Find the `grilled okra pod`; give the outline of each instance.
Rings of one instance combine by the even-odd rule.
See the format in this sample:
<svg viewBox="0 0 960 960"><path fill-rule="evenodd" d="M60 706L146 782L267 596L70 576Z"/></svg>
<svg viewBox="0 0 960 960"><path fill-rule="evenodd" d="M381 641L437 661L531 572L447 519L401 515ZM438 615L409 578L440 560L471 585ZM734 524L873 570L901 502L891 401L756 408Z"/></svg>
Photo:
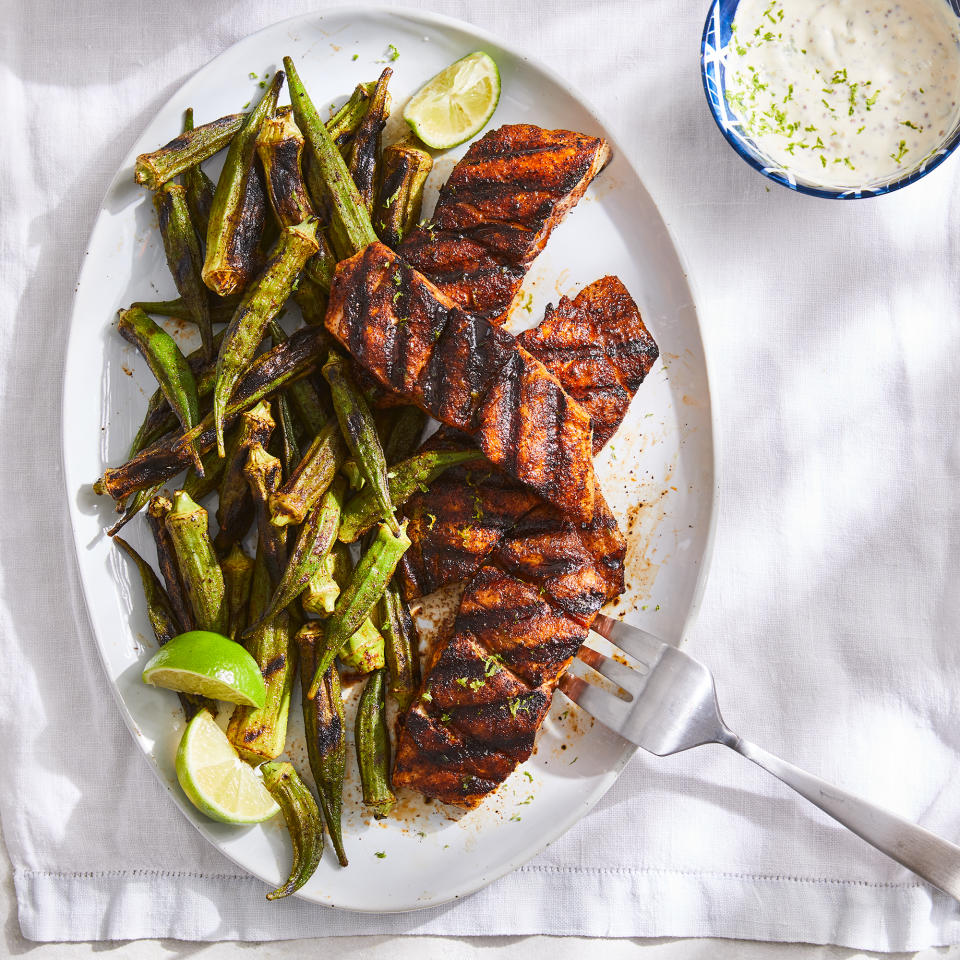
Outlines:
<svg viewBox="0 0 960 960"><path fill-rule="evenodd" d="M320 570L325 558L336 541L343 500L345 483L338 477L321 500L314 506L302 525L282 576L262 616L267 619L288 606L307 586L312 577Z"/></svg>
<svg viewBox="0 0 960 960"><path fill-rule="evenodd" d="M310 436L315 437L329 420L327 411L315 387L309 380L304 379L291 384L287 391L290 396L300 420ZM284 343L290 338L276 320L271 320L269 326L270 334L274 344Z"/></svg>
<svg viewBox="0 0 960 960"><path fill-rule="evenodd" d="M403 406L398 409L397 415L384 445L384 454L389 468L400 462L412 456L419 446L428 417L420 408L413 406Z"/></svg>
<svg viewBox="0 0 960 960"><path fill-rule="evenodd" d="M344 458L346 451L336 422L331 420L319 432L302 458L300 463L282 488L271 496L269 506L272 524L277 527L302 523L308 512L330 486Z"/></svg>
<svg viewBox="0 0 960 960"><path fill-rule="evenodd" d="M391 581L381 599L381 629L385 642L385 653L389 676L389 687L401 710L406 711L415 697L419 688L421 676L419 650L419 638L408 608L395 583Z"/></svg>
<svg viewBox="0 0 960 960"><path fill-rule="evenodd" d="M175 413L184 430L190 430L199 421L199 400L196 381L189 364L172 337L163 330L142 310L134 308L120 311L117 328L121 335L138 349L153 373L170 407ZM194 461L199 473L203 473L199 458L194 452Z"/></svg>
<svg viewBox="0 0 960 960"><path fill-rule="evenodd" d="M347 359L332 351L322 371L330 387L334 407L345 441L380 508L380 515L395 534L400 530L390 495L386 461L373 416L362 392L356 384L350 372Z"/></svg>
<svg viewBox="0 0 960 960"><path fill-rule="evenodd" d="M400 559L410 544L404 525L396 536L386 525L381 524L370 547L364 554L351 576L350 581L339 597L334 611L327 625L326 643L309 692L314 693L317 684L344 644L368 617L389 583Z"/></svg>
<svg viewBox="0 0 960 960"><path fill-rule="evenodd" d="M252 579L255 563L238 543L234 543L229 553L221 563L225 586L228 624L227 636L237 642L247 625Z"/></svg>
<svg viewBox="0 0 960 960"><path fill-rule="evenodd" d="M130 306L142 308L148 314L193 322L193 314L182 297L162 301L136 301ZM214 297L210 306L210 316L212 324L224 324L229 323L240 301L240 296L233 294L225 298ZM222 331L218 336L222 337Z"/></svg>
<svg viewBox="0 0 960 960"><path fill-rule="evenodd" d="M385 669L380 669L371 674L365 686L358 705L355 728L355 741L363 794L363 802L371 811L376 820L386 818L396 799L390 785L390 745L386 719L385 690Z"/></svg>
<svg viewBox="0 0 960 960"><path fill-rule="evenodd" d="M264 120L275 112L278 96L284 78L283 71L278 71L256 108L244 118L244 125L233 138L215 191L206 238L206 251L202 273L205 284L216 293L224 295L243 288L249 278L247 259L258 243L262 229L254 229L257 223L251 221L256 198L251 196L251 184L255 182L254 191L262 189L254 164L257 137Z"/></svg>
<svg viewBox="0 0 960 960"><path fill-rule="evenodd" d="M243 538L254 519L253 499L243 470L250 447L254 442L266 447L275 426L268 401L263 400L250 410L244 412L228 446L226 458L220 462L226 464L220 486L216 517L219 528L215 541L218 550L223 551L231 544Z"/></svg>
<svg viewBox="0 0 960 960"><path fill-rule="evenodd" d="M107 469L94 486L94 493L110 495L114 500L123 500L132 493L166 481L180 472L192 461L184 446L193 443L202 454L216 444L212 412L193 429L182 436L164 436L120 467ZM232 424L235 418L265 397L314 372L319 361L318 351L327 341L324 331L308 327L295 332L288 341L257 357L237 387L225 416L225 424Z"/></svg>
<svg viewBox="0 0 960 960"><path fill-rule="evenodd" d="M246 117L241 113L224 116L209 123L184 132L156 151L138 156L136 160L134 179L138 183L155 191L175 176L207 159L228 145L245 124Z"/></svg>
<svg viewBox="0 0 960 960"><path fill-rule="evenodd" d="M263 272L244 297L228 327L218 355L216 381L214 393L214 410L218 449L222 457L225 453L223 442L223 426L225 411L238 381L250 365L263 338L267 325L277 314L290 295L295 281L308 257L317 250L316 235L317 225L315 219L284 230Z"/></svg>
<svg viewBox="0 0 960 960"><path fill-rule="evenodd" d="M303 886L315 872L322 856L324 840L321 816L315 800L290 763L286 762L269 762L262 765L263 782L283 812L293 849L293 857L289 878L280 887L266 895L268 900L279 899L290 895Z"/></svg>
<svg viewBox="0 0 960 960"><path fill-rule="evenodd" d="M316 170L325 183L326 189L323 200L313 197L329 209L333 248L339 259L352 255L377 239L370 222L369 214L339 150L307 94L290 57L284 57L284 65L287 71L290 94L296 121L316 162Z"/></svg>
<svg viewBox="0 0 960 960"><path fill-rule="evenodd" d="M166 516L165 525L170 535L180 572L196 625L199 629L209 630L225 635L228 629L228 623L223 574L216 557L209 533L207 511L190 498L182 489L174 493L173 508Z"/></svg>
<svg viewBox="0 0 960 960"><path fill-rule="evenodd" d="M365 115L358 128L351 145L347 166L353 178L368 213L372 211L376 189L382 132L389 115L390 105L390 95L387 88L392 74L392 69L386 66L377 82Z"/></svg>
<svg viewBox="0 0 960 960"><path fill-rule="evenodd" d="M342 809L342 796L346 763L346 746L344 713L340 679L335 666L329 668L313 697L307 695L311 677L314 672L319 651L323 644L323 625L315 620L302 627L297 635L300 663L303 717L309 764L315 781L324 819L340 864L345 867L348 863L344 848L341 823Z"/></svg>
<svg viewBox="0 0 960 960"><path fill-rule="evenodd" d="M268 504L271 496L281 487L282 467L280 461L269 454L262 444L256 442L250 444L243 471L252 495L260 545L263 552L271 580L274 584L279 582L287 563L286 528L271 525Z"/></svg>
<svg viewBox="0 0 960 960"><path fill-rule="evenodd" d="M183 579L180 573L172 538L166 526L166 519L174 507L166 492L152 496L146 512L154 539L159 568L165 584L167 593L181 629L184 632L194 629L196 625Z"/></svg>
<svg viewBox="0 0 960 960"><path fill-rule="evenodd" d="M156 574L150 566L133 547L120 537L115 537L114 542L124 550L137 566L144 592L149 620L158 644L162 646L181 632L176 615L164 588ZM212 715L216 716L216 705L199 696L180 692L179 697L188 722L200 709L213 707Z"/></svg>
<svg viewBox="0 0 960 960"><path fill-rule="evenodd" d="M206 356L213 357L213 340L212 323L209 304L209 292L202 278L203 257L198 237L191 219L184 186L168 182L154 194L153 201L163 242L167 262L177 289L191 313L191 318L198 327Z"/></svg>
<svg viewBox="0 0 960 960"><path fill-rule="evenodd" d="M243 758L251 762L274 759L283 752L286 739L290 698L296 670L296 651L292 641L291 619L285 610L252 630L247 632L242 644L256 661L262 673L266 690L265 704L262 708L238 705L231 716L227 731L228 738ZM271 579L265 553L260 549L255 562L249 596L248 621L259 621L271 594Z"/></svg>
<svg viewBox="0 0 960 960"><path fill-rule="evenodd" d="M416 491L424 489L446 470L454 466L481 458L482 454L475 450L431 450L414 456L391 467L388 474L388 485L391 502L398 508L405 504ZM346 543L352 543L374 526L381 516L382 508L372 489L367 487L350 500L344 510L339 539Z"/></svg>
<svg viewBox="0 0 960 960"><path fill-rule="evenodd" d="M424 186L433 164L430 153L418 145L413 135L384 148L381 158L381 174L378 194L372 220L381 240L389 247L396 249L405 236L416 226L420 218Z"/></svg>
<svg viewBox="0 0 960 960"><path fill-rule="evenodd" d="M203 170L200 161L185 169L181 175L181 182L185 188L187 203L193 225L200 240L204 243L215 190L215 186ZM193 108L188 108L185 113L184 132L194 129Z"/></svg>

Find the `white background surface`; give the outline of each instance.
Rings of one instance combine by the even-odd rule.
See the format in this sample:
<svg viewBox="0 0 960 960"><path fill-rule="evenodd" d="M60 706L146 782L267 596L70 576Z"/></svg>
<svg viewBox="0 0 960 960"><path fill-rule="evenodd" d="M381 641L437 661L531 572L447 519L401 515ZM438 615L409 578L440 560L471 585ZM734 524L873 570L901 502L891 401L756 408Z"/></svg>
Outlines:
<svg viewBox="0 0 960 960"><path fill-rule="evenodd" d="M953 837L960 833L960 646L955 642L960 612L960 446L957 442L960 293L953 214L960 170L955 157L910 190L878 200L849 203L813 201L770 186L732 153L709 122L695 62L704 9L698 0L559 0L549 4L438 0L430 6L504 33L555 65L605 109L687 255L696 284L719 414L722 500L714 570L691 648L715 669L727 718L737 730L785 756ZM99 708L113 705L92 654L66 551L62 493L38 482L56 476L63 327L86 236L115 167L149 117L196 68L242 35L307 7L301 0L142 5L131 0L64 7L52 0L20 0L6 5L0 73L9 128L21 134L3 154L3 249L0 355L5 363L0 441L11 468L0 471L4 670L0 683L5 800L33 797L31 809L10 801L3 808L10 846L35 867L57 870L68 847L74 870L105 870L137 854L136 832L117 852L109 836L149 828L166 842L159 865L221 864L149 786L124 729ZM611 923L640 915L703 929L735 919L742 936L784 936L784 930L813 929L809 936L881 939L908 924L926 943L951 933L921 887L735 757L709 748L695 757L635 761L588 822L549 850L550 857L604 874L591 837L623 836L623 853L652 894L678 888L692 875L703 881L673 916L654 895L605 903ZM17 658L19 645L56 644L36 670ZM675 955L719 955L702 945L654 947ZM118 811L135 810L146 796L155 806L131 826ZM33 697L28 723L12 725L22 696ZM61 827L53 837L35 828L43 814ZM385 948L393 957L418 950L409 940ZM245 949L176 946L167 953ZM599 947L607 957L634 948L616 943ZM637 831L617 834L628 809ZM774 945L764 956L790 956L788 948ZM459 940L442 952L466 953ZM84 743L97 753L81 764ZM348 956L349 940L330 948Z"/></svg>

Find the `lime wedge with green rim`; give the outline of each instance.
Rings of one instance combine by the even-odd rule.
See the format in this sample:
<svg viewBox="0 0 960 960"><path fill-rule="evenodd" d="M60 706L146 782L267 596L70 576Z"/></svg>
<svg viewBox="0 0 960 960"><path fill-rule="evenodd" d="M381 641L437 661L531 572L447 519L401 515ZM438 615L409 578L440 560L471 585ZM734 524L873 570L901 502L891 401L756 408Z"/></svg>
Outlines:
<svg viewBox="0 0 960 960"><path fill-rule="evenodd" d="M457 61L436 75L410 99L402 115L419 139L428 146L437 149L446 149L462 143L476 135L487 123L497 107L500 95L501 83L497 65L487 53L474 52Z"/></svg>
<svg viewBox="0 0 960 960"><path fill-rule="evenodd" d="M168 642L152 657L143 670L142 679L145 683L172 690L259 708L264 707L266 692L262 674L254 658L239 644L215 632L196 630L179 635Z"/></svg>
<svg viewBox="0 0 960 960"><path fill-rule="evenodd" d="M261 822L275 815L280 809L251 766L241 760L225 734L207 710L200 710L186 727L177 752L176 763L177 777L184 791L193 804L208 817L225 823L244 824Z"/></svg>

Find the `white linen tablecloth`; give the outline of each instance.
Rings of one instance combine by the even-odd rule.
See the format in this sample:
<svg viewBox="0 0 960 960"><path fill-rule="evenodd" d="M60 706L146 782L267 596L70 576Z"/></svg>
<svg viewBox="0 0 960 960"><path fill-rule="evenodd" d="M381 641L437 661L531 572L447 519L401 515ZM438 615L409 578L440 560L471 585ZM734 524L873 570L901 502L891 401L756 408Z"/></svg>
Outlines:
<svg viewBox="0 0 960 960"><path fill-rule="evenodd" d="M664 760L639 755L595 811L536 860L467 900L416 914L375 917L339 913L293 900L268 905L260 882L244 876L201 838L167 799L125 730L101 670L79 590L60 467L60 383L71 300L89 232L110 178L146 121L192 72L231 43L274 20L318 7L298 0L183 0L64 4L53 0L6 0L1 38L0 95L5 133L0 165L0 391L0 631L0 815L14 868L22 932L37 940L153 937L267 939L353 933L510 934L547 933L618 936L701 936L809 941L891 951L960 942L960 908L842 830L744 760L715 747ZM960 838L960 643L960 437L958 231L952 228L960 168L955 158L909 190L871 201L831 202L800 197L768 183L734 156L712 124L701 92L697 58L705 0L555 0L539 3L436 0L425 5L503 34L563 72L610 117L684 251L696 284L719 427L720 510L712 575L689 649L712 666L730 725L777 753L955 839Z"/></svg>

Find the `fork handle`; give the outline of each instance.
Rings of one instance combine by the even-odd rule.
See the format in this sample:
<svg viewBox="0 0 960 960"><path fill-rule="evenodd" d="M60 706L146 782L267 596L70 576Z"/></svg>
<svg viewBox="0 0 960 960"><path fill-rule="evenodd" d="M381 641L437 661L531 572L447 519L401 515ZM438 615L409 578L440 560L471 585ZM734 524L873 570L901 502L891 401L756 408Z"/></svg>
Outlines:
<svg viewBox="0 0 960 960"><path fill-rule="evenodd" d="M876 848L955 899L960 900L960 848L917 825L865 800L832 785L783 760L754 744L732 734L725 744L767 771Z"/></svg>

